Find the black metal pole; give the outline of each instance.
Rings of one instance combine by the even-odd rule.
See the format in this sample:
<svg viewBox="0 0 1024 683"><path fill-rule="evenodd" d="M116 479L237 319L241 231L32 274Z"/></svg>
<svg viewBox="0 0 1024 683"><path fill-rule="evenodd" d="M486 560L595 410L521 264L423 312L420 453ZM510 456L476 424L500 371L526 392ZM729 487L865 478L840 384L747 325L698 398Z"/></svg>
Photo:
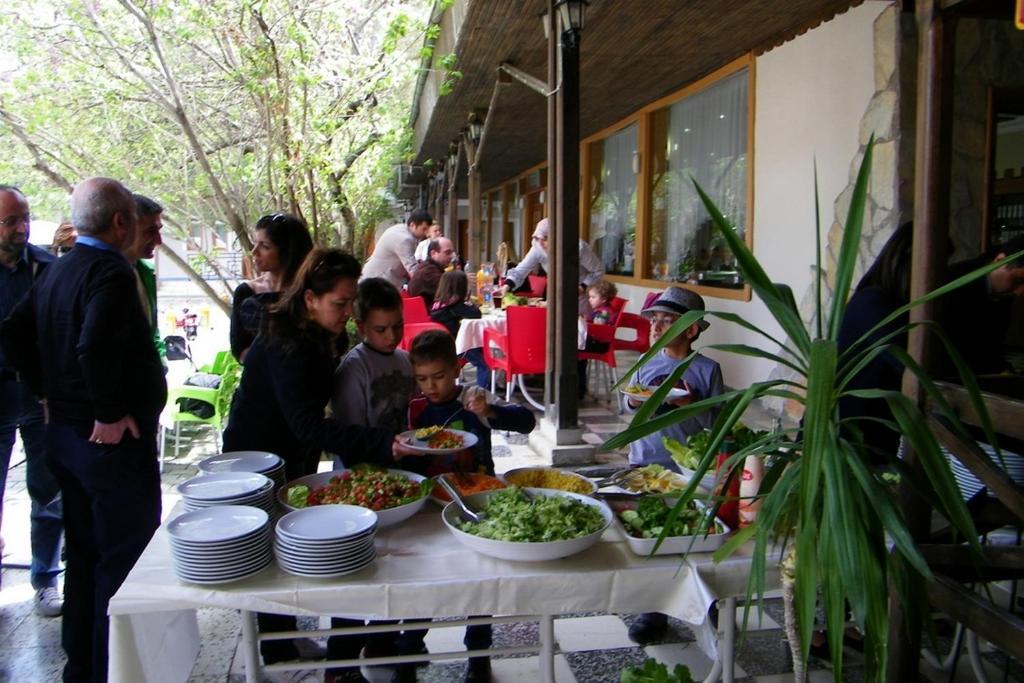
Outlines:
<svg viewBox="0 0 1024 683"><path fill-rule="evenodd" d="M580 134L579 59L579 32L572 29L562 31L561 56L562 77L557 100L560 155L558 202L559 211L556 250L558 286L558 304L555 340L557 349L556 384L557 408L556 429L575 429L578 424L578 407L577 334L579 270L579 146Z"/></svg>
<svg viewBox="0 0 1024 683"><path fill-rule="evenodd" d="M546 328L549 332L545 352L545 390L544 395L545 415L553 424L557 423L556 369L558 352L552 331L557 327L557 276L553 252L558 234L558 194L560 182L558 131L558 100L555 94L558 87L558 68L560 43L558 33L558 15L554 8L554 0L549 0L546 18L548 30L548 65L547 78L548 88L546 98L548 179L547 186L546 211L549 222L549 246L552 252L549 256ZM534 225L525 225L528 221L523 219L524 229L533 231Z"/></svg>

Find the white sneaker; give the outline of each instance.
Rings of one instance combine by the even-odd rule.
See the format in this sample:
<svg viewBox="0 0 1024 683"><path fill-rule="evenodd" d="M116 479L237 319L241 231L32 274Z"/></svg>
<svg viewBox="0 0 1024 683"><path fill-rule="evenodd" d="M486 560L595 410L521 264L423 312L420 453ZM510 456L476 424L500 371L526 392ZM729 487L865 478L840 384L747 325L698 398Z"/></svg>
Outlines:
<svg viewBox="0 0 1024 683"><path fill-rule="evenodd" d="M63 606L63 598L56 587L47 587L36 590L35 595L35 610L39 615L47 617L56 617L61 615Z"/></svg>

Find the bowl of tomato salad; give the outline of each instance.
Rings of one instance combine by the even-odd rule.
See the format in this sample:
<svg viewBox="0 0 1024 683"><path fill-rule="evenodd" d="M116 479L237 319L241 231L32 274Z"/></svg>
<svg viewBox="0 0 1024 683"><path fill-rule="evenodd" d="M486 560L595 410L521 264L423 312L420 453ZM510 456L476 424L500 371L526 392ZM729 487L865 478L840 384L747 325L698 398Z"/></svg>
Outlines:
<svg viewBox="0 0 1024 683"><path fill-rule="evenodd" d="M278 502L283 508L292 511L316 505L339 504L355 505L373 510L377 513L379 526L385 527L397 524L409 518L421 509L431 494L434 482L424 476L403 470L358 466L350 469L325 472L304 476L289 482L278 491Z"/></svg>

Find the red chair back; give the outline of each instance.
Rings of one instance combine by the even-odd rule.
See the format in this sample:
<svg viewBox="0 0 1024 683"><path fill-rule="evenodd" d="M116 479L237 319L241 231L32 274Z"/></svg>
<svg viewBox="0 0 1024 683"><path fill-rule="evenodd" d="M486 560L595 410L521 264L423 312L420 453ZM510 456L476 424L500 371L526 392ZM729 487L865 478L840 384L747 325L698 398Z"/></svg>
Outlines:
<svg viewBox="0 0 1024 683"><path fill-rule="evenodd" d="M517 306L507 309L508 367L510 374L537 374L544 373L546 369L546 331L547 313L545 308Z"/></svg>
<svg viewBox="0 0 1024 683"><path fill-rule="evenodd" d="M650 323L640 315L623 311L619 315L616 325L618 329L630 329L635 331L636 339L625 339L615 338L613 342L613 350L632 350L641 353L646 352L650 347Z"/></svg>
<svg viewBox="0 0 1024 683"><path fill-rule="evenodd" d="M408 297L403 299L403 314L405 325L431 322L424 299L420 296Z"/></svg>
<svg viewBox="0 0 1024 683"><path fill-rule="evenodd" d="M546 292L547 278L546 276L536 275L528 275L528 281L530 288L529 297L544 297Z"/></svg>
<svg viewBox="0 0 1024 683"><path fill-rule="evenodd" d="M423 323L405 323L403 331L403 339L398 347L406 351L410 350L414 339L421 333L427 330L439 329L449 334L448 328L438 323L432 321Z"/></svg>
<svg viewBox="0 0 1024 683"><path fill-rule="evenodd" d="M616 295L609 304L614 313L614 317L612 323L617 323L619 317L624 310L627 303L627 300Z"/></svg>

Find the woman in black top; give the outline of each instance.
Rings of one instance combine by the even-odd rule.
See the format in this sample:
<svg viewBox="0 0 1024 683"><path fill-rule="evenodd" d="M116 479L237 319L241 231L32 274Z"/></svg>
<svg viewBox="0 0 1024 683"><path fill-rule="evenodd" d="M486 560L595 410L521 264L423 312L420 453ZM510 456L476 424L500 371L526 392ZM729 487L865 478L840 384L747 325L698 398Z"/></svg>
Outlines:
<svg viewBox="0 0 1024 683"><path fill-rule="evenodd" d="M254 231L253 263L260 275L239 285L234 292L230 331L230 347L234 357L242 363L259 329L263 309L279 300L281 294L293 281L304 259L313 247L307 226L303 220L291 214L277 213L264 216L257 221Z"/></svg>
<svg viewBox="0 0 1024 683"><path fill-rule="evenodd" d="M372 462L392 466L396 457L414 454L398 444L394 433L370 427L346 425L324 414L332 393L332 381L338 361L337 341L343 334L354 305L361 268L355 258L343 251L318 249L309 254L289 287L263 317L260 333L249 348L244 372L234 398L223 440L225 451L254 450L274 452L284 459L288 480L316 472L322 451L340 454L346 463ZM299 653L292 640L261 642L261 650L266 664L298 658ZM258 614L261 631L297 630L293 616Z"/></svg>
<svg viewBox="0 0 1024 683"><path fill-rule="evenodd" d="M845 310L838 337L838 351L841 355L886 317L909 301L913 223L905 223L896 230L883 247L876 260L861 279ZM893 421L893 416L885 400L845 396L839 399L839 411L842 419L861 418L844 424L849 437L855 439L858 435L850 432L857 430L864 443L869 461L877 465L885 465L898 451L900 435L878 420ZM900 390L904 367L893 354L886 352L878 355L851 379L846 389L873 389ZM905 314L868 336L865 344L873 344L907 324L909 315ZM906 349L907 337L903 332L892 339L890 343Z"/></svg>
<svg viewBox="0 0 1024 683"><path fill-rule="evenodd" d="M482 316L479 308L466 302L468 290L468 277L462 270L453 270L443 274L439 282L433 306L430 315L432 320L446 327L453 337L457 337L461 320L468 318L478 319ZM486 389L490 388L491 371L484 361L482 348L474 348L466 351L463 355L477 370L477 385Z"/></svg>

